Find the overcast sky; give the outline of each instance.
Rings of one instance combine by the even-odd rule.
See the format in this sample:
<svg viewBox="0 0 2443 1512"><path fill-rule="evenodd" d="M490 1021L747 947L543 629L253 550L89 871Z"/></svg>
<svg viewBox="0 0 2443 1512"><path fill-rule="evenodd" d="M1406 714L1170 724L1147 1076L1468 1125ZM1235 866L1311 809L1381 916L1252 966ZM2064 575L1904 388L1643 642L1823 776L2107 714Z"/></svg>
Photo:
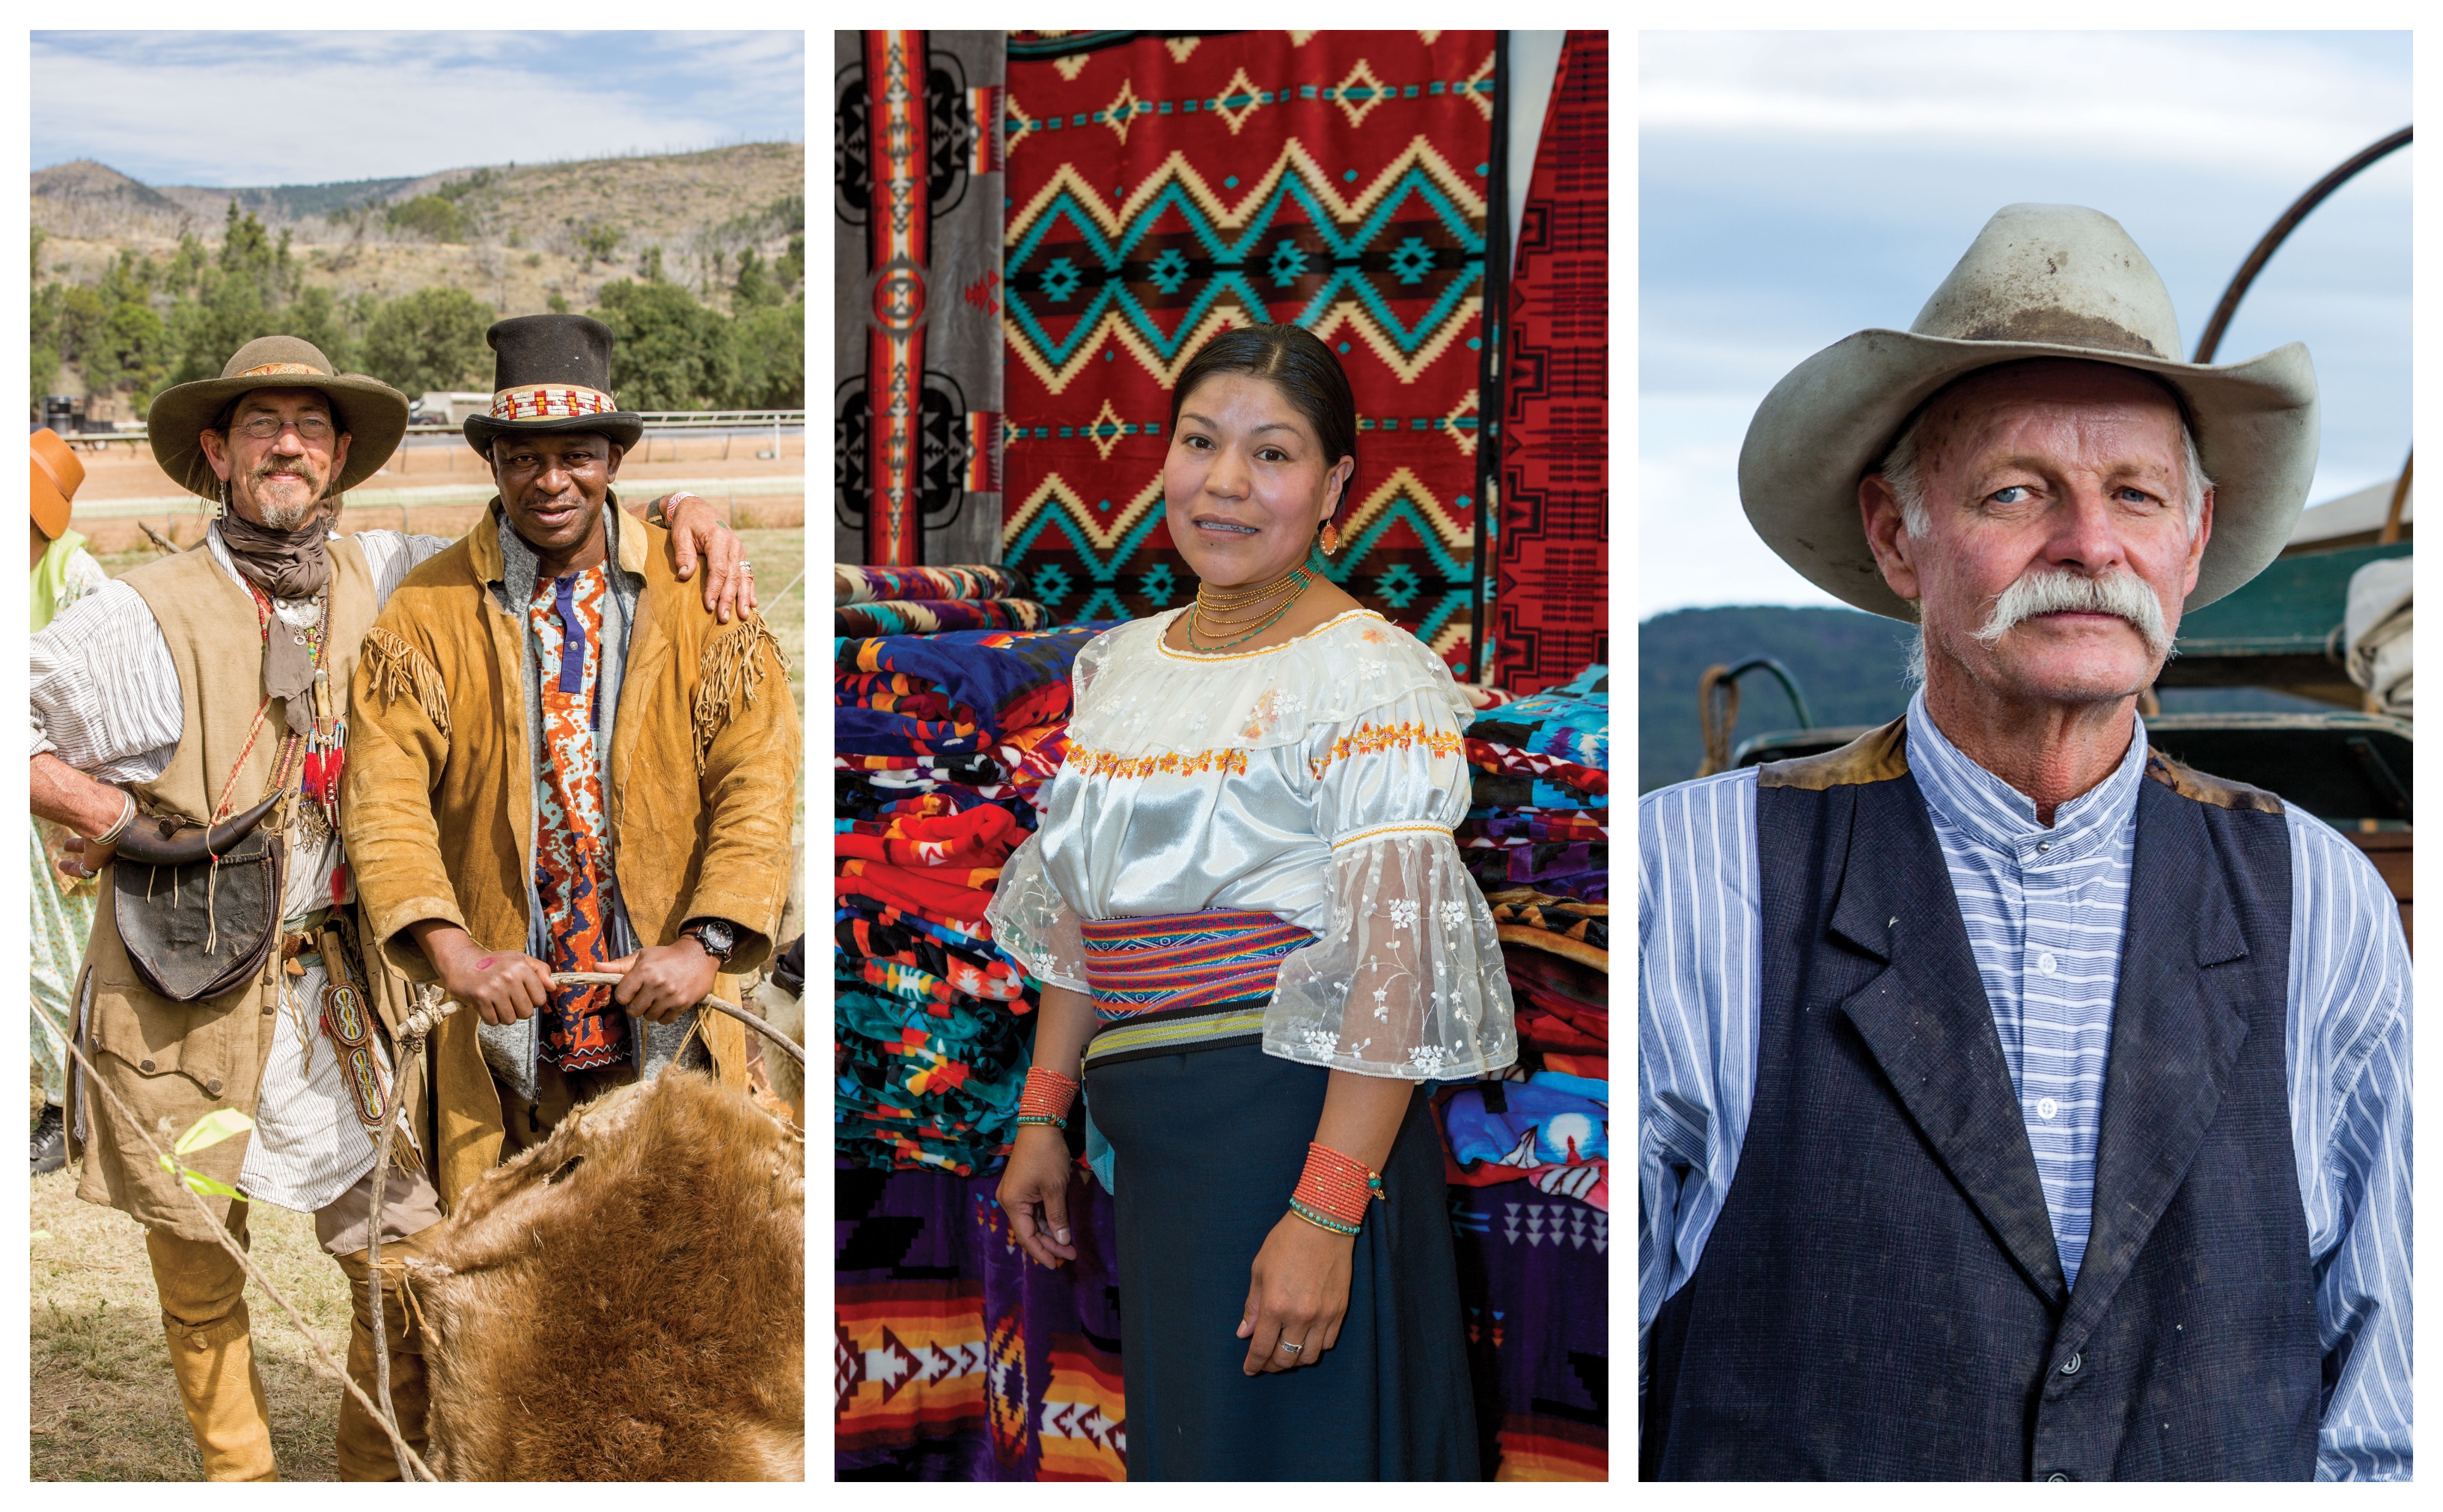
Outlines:
<svg viewBox="0 0 2443 1512"><path fill-rule="evenodd" d="M1994 210L2015 201L2076 203L2104 211L2127 229L2170 286L2188 355L2239 262L2287 206L2332 166L2411 120L2411 50L2408 33L1646 33L1640 38L1640 618L1697 604L1833 604L1753 536L1736 498L1736 461L1747 423L1766 392L1801 360L1863 327L1905 328ZM2411 441L2411 146L2363 173L2311 215L2258 277L2215 359L2234 362L2297 339L2311 350L2322 392L2323 439L2312 504L2397 474Z"/></svg>
<svg viewBox="0 0 2443 1512"><path fill-rule="evenodd" d="M31 32L31 169L90 157L147 183L227 187L313 183L423 175L452 167L704 149L748 140L804 139L804 32L755 32L536 31Z"/></svg>

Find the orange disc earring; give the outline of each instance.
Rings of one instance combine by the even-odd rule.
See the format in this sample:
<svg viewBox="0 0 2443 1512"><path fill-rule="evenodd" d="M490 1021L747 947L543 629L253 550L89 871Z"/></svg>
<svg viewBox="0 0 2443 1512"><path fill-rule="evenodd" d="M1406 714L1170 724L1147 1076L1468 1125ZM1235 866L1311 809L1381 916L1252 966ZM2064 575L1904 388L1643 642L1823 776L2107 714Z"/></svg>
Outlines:
<svg viewBox="0 0 2443 1512"><path fill-rule="evenodd" d="M1327 556L1337 552L1339 539L1336 524L1328 519L1321 527L1320 542L1322 549Z"/></svg>

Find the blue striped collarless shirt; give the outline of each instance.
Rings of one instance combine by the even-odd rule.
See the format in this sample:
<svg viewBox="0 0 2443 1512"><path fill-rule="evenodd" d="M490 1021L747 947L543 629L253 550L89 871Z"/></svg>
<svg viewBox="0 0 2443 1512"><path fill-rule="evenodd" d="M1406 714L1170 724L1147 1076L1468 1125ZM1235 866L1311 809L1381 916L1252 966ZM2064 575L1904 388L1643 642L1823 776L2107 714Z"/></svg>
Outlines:
<svg viewBox="0 0 2443 1512"><path fill-rule="evenodd" d="M2412 1470L2410 964L2395 901L2366 857L2327 825L2286 804L2292 857L2292 927L2286 1044L2290 1115L2330 1387L2319 1445L2319 1479L2408 1479ZM1935 728L1919 694L1908 710L1907 753L1957 898L2044 1187L2066 1278L2073 1282L2089 1235L2095 1162L2146 745L2142 721L2122 762L2102 784L2058 809L2050 830L2037 824L2032 802L1972 762ZM1660 789L1640 799L1640 1353L1656 1312L1693 1274L1733 1183L1754 1097L1762 985L1755 771L1748 769Z"/></svg>

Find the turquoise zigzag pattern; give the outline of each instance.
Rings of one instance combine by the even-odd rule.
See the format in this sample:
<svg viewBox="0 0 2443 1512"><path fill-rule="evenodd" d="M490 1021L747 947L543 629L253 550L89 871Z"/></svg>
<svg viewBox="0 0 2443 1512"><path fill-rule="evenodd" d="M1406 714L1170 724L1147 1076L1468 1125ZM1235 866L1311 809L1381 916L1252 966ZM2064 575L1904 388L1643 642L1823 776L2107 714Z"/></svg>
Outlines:
<svg viewBox="0 0 2443 1512"><path fill-rule="evenodd" d="M1404 354L1414 355L1481 283L1484 237L1422 168L1411 166L1365 219L1347 232L1334 226L1324 203L1295 169L1287 174L1256 215L1235 240L1224 233L1176 178L1154 194L1114 239L1105 237L1093 213L1064 187L1008 252L1007 321L1055 366L1066 363L1093 333L1107 309L1115 309L1167 361L1215 304L1231 296L1265 320L1313 325L1344 295L1353 295ZM1460 272L1414 325L1401 323L1359 260L1411 195L1421 198L1467 255ZM1125 265L1166 210L1177 210L1214 261L1215 271L1167 335L1121 282ZM1063 220L1077 230L1103 275L1066 342L1053 339L1038 320L1034 298L1052 294L1041 286L1051 275L1037 273L1035 290L1020 290L1019 275ZM1310 228L1331 253L1331 275L1304 304L1276 311L1258 287L1258 274L1250 270L1284 205L1294 201L1307 211ZM1075 284L1051 304L1075 296Z"/></svg>

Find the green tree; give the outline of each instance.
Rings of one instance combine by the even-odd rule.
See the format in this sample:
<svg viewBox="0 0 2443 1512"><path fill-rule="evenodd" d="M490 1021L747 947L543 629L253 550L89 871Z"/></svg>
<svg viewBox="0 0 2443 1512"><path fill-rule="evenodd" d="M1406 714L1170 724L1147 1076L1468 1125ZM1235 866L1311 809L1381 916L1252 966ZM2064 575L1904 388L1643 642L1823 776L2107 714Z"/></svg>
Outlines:
<svg viewBox="0 0 2443 1512"><path fill-rule="evenodd" d="M30 242L29 282L40 277L42 251L47 238L46 232L38 227L29 227Z"/></svg>
<svg viewBox="0 0 2443 1512"><path fill-rule="evenodd" d="M35 291L29 300L29 397L39 405L40 399L54 388L62 365L57 331L64 297L64 286L55 281Z"/></svg>
<svg viewBox="0 0 2443 1512"><path fill-rule="evenodd" d="M338 372L357 371L360 361L349 315L327 286L310 286L303 288L284 311L283 321L286 333L309 341L322 351Z"/></svg>
<svg viewBox="0 0 2443 1512"><path fill-rule="evenodd" d="M62 295L52 333L63 361L83 362L88 351L99 340L109 312L97 287L80 284L61 286Z"/></svg>
<svg viewBox="0 0 2443 1512"><path fill-rule="evenodd" d="M775 264L774 270L784 290L798 293L802 287L805 272L805 240L802 230L791 236L786 251Z"/></svg>
<svg viewBox="0 0 2443 1512"><path fill-rule="evenodd" d="M177 251L173 258L163 281L164 287L174 296L193 292L208 259L203 243L190 231L181 235Z"/></svg>
<svg viewBox="0 0 2443 1512"><path fill-rule="evenodd" d="M126 391L150 392L168 372L169 335L161 316L148 304L130 299L113 304L83 356L83 371L88 390L101 395Z"/></svg>
<svg viewBox="0 0 2443 1512"><path fill-rule="evenodd" d="M468 222L466 214L452 199L428 194L392 207L387 212L387 222L394 228L423 235L437 243L464 243L468 237Z"/></svg>
<svg viewBox="0 0 2443 1512"><path fill-rule="evenodd" d="M250 281L261 303L267 305L276 302L282 257L275 253L266 230L250 211L241 217L234 198L229 204L223 243L216 263L223 274Z"/></svg>
<svg viewBox="0 0 2443 1512"><path fill-rule="evenodd" d="M199 278L196 294L174 303L168 319L168 346L175 354L170 378L180 382L217 378L230 357L247 342L276 331L272 311L259 282L245 271L233 273L219 267L207 267Z"/></svg>
<svg viewBox="0 0 2443 1512"><path fill-rule="evenodd" d="M430 286L384 304L366 327L362 355L367 372L409 395L487 386L491 357L484 334L494 319L494 309L459 287Z"/></svg>
<svg viewBox="0 0 2443 1512"><path fill-rule="evenodd" d="M758 308L741 315L733 323L732 336L738 362L738 380L724 407L746 409L803 408L805 404L804 351L806 305L802 299L788 304Z"/></svg>
<svg viewBox="0 0 2443 1512"><path fill-rule="evenodd" d="M597 308L592 312L615 332L613 382L621 405L634 411L718 409L735 391L740 370L728 321L697 302L685 288L671 284L618 282L604 285L597 293Z"/></svg>
<svg viewBox="0 0 2443 1512"><path fill-rule="evenodd" d="M742 317L752 311L768 306L777 306L784 303L785 295L766 275L762 259L754 248L748 247L740 252L736 278L732 287L732 311Z"/></svg>
<svg viewBox="0 0 2443 1512"><path fill-rule="evenodd" d="M564 219L564 224L570 228L573 238L585 255L584 270L591 271L597 262L608 258L623 238L622 233L615 228L597 222L589 222L582 226L576 225L573 219Z"/></svg>

